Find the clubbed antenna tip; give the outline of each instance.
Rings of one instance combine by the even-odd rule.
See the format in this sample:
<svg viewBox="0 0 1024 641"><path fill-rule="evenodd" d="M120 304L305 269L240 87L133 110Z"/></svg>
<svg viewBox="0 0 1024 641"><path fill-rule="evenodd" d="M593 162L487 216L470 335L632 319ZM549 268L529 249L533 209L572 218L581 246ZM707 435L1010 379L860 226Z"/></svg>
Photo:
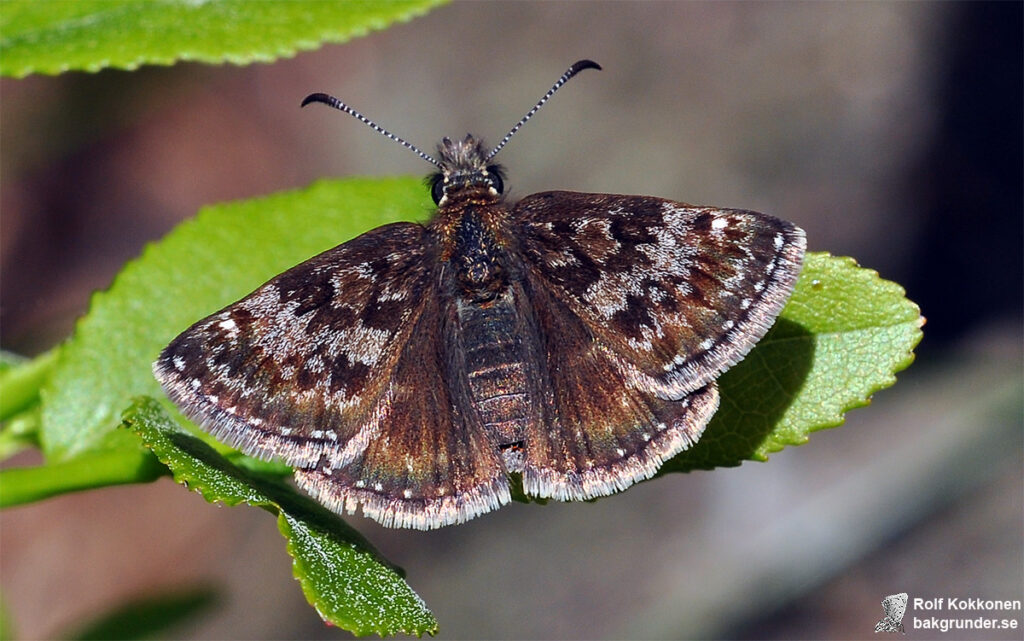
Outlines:
<svg viewBox="0 0 1024 641"><path fill-rule="evenodd" d="M593 69L600 70L603 68L597 63L588 59L584 59L576 62L562 75L542 98L537 103L508 133L501 141L490 153L487 157L488 161L496 155L505 145L510 139L541 107L560 88L572 78L582 71L588 69Z"/></svg>
<svg viewBox="0 0 1024 641"><path fill-rule="evenodd" d="M301 108L313 102L322 103L349 114L378 132L409 149L425 160L441 169L440 163L414 145L391 133L335 97L324 93L313 93L304 98L301 104Z"/></svg>

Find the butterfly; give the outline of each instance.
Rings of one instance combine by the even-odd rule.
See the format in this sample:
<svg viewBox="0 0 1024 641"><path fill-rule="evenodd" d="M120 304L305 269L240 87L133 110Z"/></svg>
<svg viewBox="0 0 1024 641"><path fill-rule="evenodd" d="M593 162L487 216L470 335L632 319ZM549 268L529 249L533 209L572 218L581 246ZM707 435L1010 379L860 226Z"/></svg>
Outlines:
<svg viewBox="0 0 1024 641"><path fill-rule="evenodd" d="M492 150L475 136L441 140L435 159L327 94L311 94L302 104L323 103L348 113L421 156L439 170L427 180L438 210L427 224L395 223L377 228L285 271L239 301L198 322L174 339L155 361L153 373L182 412L216 437L251 456L280 459L293 467L297 485L338 514L360 512L386 526L428 529L464 522L510 502L510 474L518 478L526 495L563 501L586 500L614 493L654 475L663 462L696 443L718 406L717 377L741 359L770 328L794 288L805 249L804 232L791 223L751 211L694 206L653 197L556 191L533 194L513 203L503 199L505 171L492 160L519 128L572 76L600 65L585 59L575 63Z"/></svg>

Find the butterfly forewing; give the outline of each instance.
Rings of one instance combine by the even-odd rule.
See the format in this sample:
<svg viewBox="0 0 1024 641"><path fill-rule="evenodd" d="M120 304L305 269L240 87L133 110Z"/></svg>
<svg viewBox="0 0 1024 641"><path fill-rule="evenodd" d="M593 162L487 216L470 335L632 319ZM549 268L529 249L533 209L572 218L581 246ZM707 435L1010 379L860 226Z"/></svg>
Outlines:
<svg viewBox="0 0 1024 641"><path fill-rule="evenodd" d="M692 206L659 198L547 191L520 200L513 213L520 222L522 252L535 275L551 285L603 344L624 360L619 367L635 385L667 399L678 399L704 386L745 355L770 327L789 295L800 270L805 243L803 231L787 222L755 212Z"/></svg>
<svg viewBox="0 0 1024 641"><path fill-rule="evenodd" d="M409 223L397 223L376 229L315 257L274 278L247 297L192 326L171 342L154 365L154 372L169 396L185 414L222 440L253 456L275 457L297 466L317 464L326 448L338 458L354 459L367 446L362 427L391 379L393 367L424 306L431 268L424 244L424 227Z"/></svg>

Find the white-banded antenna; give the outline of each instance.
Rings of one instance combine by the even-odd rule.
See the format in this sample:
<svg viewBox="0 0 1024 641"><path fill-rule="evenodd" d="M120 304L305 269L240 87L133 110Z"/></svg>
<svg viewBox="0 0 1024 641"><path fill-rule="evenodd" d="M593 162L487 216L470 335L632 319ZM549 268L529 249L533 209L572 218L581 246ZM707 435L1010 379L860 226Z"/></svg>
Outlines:
<svg viewBox="0 0 1024 641"><path fill-rule="evenodd" d="M391 133L332 95L321 93L314 93L307 96L301 103L302 107L314 102L322 103L346 113L354 117L379 133L398 143L417 154L418 156L442 170L441 163L412 144L400 137ZM576 62L559 78L551 88L521 120L510 130L496 147L485 157L485 163L495 156L511 138L551 97L554 93L573 77L582 71L588 69L594 69L601 70L601 66L593 61L585 59Z"/></svg>
<svg viewBox="0 0 1024 641"><path fill-rule="evenodd" d="M576 62L559 78L551 88L523 118L516 124L493 150L486 157L485 162L494 157L505 145L510 139L541 107L560 88L573 77L582 71L588 69L593 69L602 70L601 66L592 60L585 59Z"/></svg>
<svg viewBox="0 0 1024 641"><path fill-rule="evenodd" d="M441 164L435 159L404 139L391 133L335 97L324 93L312 93L301 102L302 107L314 102L322 103L349 114L381 134L411 150L423 159L429 162L440 169L442 168Z"/></svg>

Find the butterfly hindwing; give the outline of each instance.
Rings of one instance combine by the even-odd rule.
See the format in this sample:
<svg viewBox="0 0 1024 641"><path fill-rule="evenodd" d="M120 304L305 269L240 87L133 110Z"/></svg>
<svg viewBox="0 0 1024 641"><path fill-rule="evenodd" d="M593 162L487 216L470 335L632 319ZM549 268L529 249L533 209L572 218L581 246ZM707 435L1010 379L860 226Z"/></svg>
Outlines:
<svg viewBox="0 0 1024 641"><path fill-rule="evenodd" d="M536 352L533 394L539 399L539 414L527 424L523 484L526 494L563 500L584 500L613 493L652 476L664 461L696 442L719 404L716 384L711 383L677 400L664 400L636 387L617 367L618 357L597 339L585 322L542 281L532 277L527 279L531 312L536 324Z"/></svg>
<svg viewBox="0 0 1024 641"><path fill-rule="evenodd" d="M511 500L507 479L498 451L488 439L476 410L468 400L462 377L451 371L449 352L452 341L436 340L452 331L446 317L451 311L445 300L430 296L381 396L368 415L359 437L368 443L362 455L349 464L339 465L328 450L315 466L296 470L297 483L333 511L353 513L360 503L364 514L389 527L429 529L464 521L497 508Z"/></svg>
<svg viewBox="0 0 1024 641"><path fill-rule="evenodd" d="M623 359L619 367L636 385L666 399L679 399L713 381L720 373L742 358L769 329L791 292L801 267L805 243L803 231L790 223L756 212L691 206L658 198L565 192L545 192L526 197L514 206L514 215L520 222L522 252L533 271L559 294L605 346Z"/></svg>

